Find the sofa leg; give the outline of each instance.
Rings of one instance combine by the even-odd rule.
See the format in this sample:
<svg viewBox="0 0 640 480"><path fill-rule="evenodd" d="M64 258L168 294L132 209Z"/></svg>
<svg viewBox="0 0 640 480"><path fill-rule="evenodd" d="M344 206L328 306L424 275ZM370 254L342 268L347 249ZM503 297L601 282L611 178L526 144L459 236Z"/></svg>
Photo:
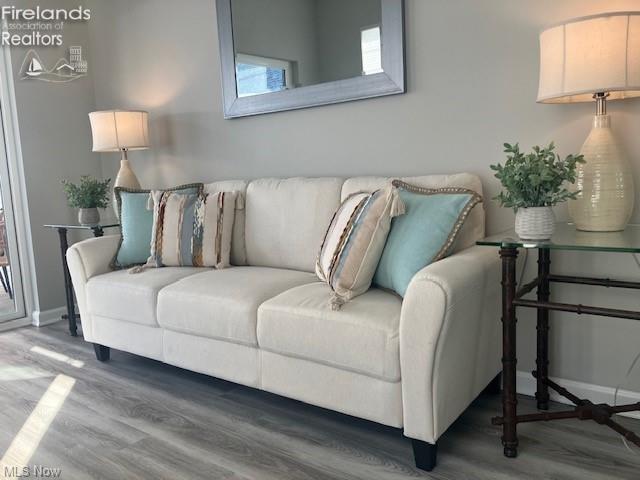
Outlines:
<svg viewBox="0 0 640 480"><path fill-rule="evenodd" d="M95 353L97 360L101 362L105 362L109 360L110 358L110 347L109 347L93 343Z"/></svg>
<svg viewBox="0 0 640 480"><path fill-rule="evenodd" d="M437 449L437 443L431 444L420 440L412 439L413 448L416 467L422 470L429 471L433 470L436 465Z"/></svg>

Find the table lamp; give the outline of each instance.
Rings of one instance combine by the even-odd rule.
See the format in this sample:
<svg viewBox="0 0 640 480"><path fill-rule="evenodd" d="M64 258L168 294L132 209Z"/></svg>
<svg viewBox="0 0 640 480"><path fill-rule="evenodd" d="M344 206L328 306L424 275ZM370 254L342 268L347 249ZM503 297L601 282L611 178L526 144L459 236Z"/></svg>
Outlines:
<svg viewBox="0 0 640 480"><path fill-rule="evenodd" d="M129 163L127 154L128 150L141 150L149 148L148 125L148 113L144 111L107 110L109 111L97 111L89 114L92 132L93 152L121 152L120 168L113 187L123 187L135 189L140 189L140 184Z"/></svg>
<svg viewBox="0 0 640 480"><path fill-rule="evenodd" d="M611 131L611 119L607 112L607 100L617 100L640 96L640 12L618 12L573 19L544 30L540 35L540 70L538 103L569 103L595 101L596 111L592 130L581 150L586 162L578 166L576 189L580 191L576 199L569 201L569 212L578 230L589 231L619 231L624 229L630 219L634 205L634 183L630 164Z"/></svg>

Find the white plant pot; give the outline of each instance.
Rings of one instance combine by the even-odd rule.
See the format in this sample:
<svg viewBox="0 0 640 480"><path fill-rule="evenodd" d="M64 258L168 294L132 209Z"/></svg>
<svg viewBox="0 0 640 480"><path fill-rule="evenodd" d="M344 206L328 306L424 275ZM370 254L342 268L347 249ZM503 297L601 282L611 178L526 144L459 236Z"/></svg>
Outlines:
<svg viewBox="0 0 640 480"><path fill-rule="evenodd" d="M532 207L530 208L519 208L516 214L515 230L519 237L524 240L549 240L553 235L555 224L555 216L551 207Z"/></svg>

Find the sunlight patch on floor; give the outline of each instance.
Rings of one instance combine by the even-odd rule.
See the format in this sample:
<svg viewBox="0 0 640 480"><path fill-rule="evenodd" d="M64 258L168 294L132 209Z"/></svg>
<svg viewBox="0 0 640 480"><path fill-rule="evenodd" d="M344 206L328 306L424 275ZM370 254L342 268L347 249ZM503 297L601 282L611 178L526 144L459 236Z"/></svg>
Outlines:
<svg viewBox="0 0 640 480"><path fill-rule="evenodd" d="M33 379L51 377L55 375L54 373L34 367L28 366L7 365L3 366L0 366L0 381L32 380Z"/></svg>
<svg viewBox="0 0 640 480"><path fill-rule="evenodd" d="M35 346L30 349L31 352L45 356L51 359L65 363L77 368L81 368L84 366L84 362L79 360L74 359L66 355L47 349L37 346Z"/></svg>
<svg viewBox="0 0 640 480"><path fill-rule="evenodd" d="M22 467L28 465L29 461L35 452L40 442L54 419L60 410L75 384L76 380L60 373L52 382L21 429L15 437L5 454L0 461L0 472L4 472L6 467L10 468L15 466Z"/></svg>

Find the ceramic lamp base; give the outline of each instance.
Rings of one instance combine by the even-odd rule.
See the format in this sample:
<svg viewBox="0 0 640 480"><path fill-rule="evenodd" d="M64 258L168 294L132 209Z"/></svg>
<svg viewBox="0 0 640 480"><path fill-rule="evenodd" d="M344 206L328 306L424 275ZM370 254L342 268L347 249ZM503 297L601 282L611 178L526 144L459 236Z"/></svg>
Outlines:
<svg viewBox="0 0 640 480"><path fill-rule="evenodd" d="M634 206L634 182L630 164L615 139L610 124L610 115L595 115L593 128L581 150L586 163L578 165L575 189L581 191L575 200L570 200L568 206L570 215L578 230L607 232L623 230L629 222Z"/></svg>
<svg viewBox="0 0 640 480"><path fill-rule="evenodd" d="M118 173L114 183L114 187L122 187L132 189L140 189L141 187L139 182L135 174L132 169L129 161L125 158L122 158L120 164L120 169ZM115 194L114 192L113 201L113 205L116 216L120 215L119 214Z"/></svg>

